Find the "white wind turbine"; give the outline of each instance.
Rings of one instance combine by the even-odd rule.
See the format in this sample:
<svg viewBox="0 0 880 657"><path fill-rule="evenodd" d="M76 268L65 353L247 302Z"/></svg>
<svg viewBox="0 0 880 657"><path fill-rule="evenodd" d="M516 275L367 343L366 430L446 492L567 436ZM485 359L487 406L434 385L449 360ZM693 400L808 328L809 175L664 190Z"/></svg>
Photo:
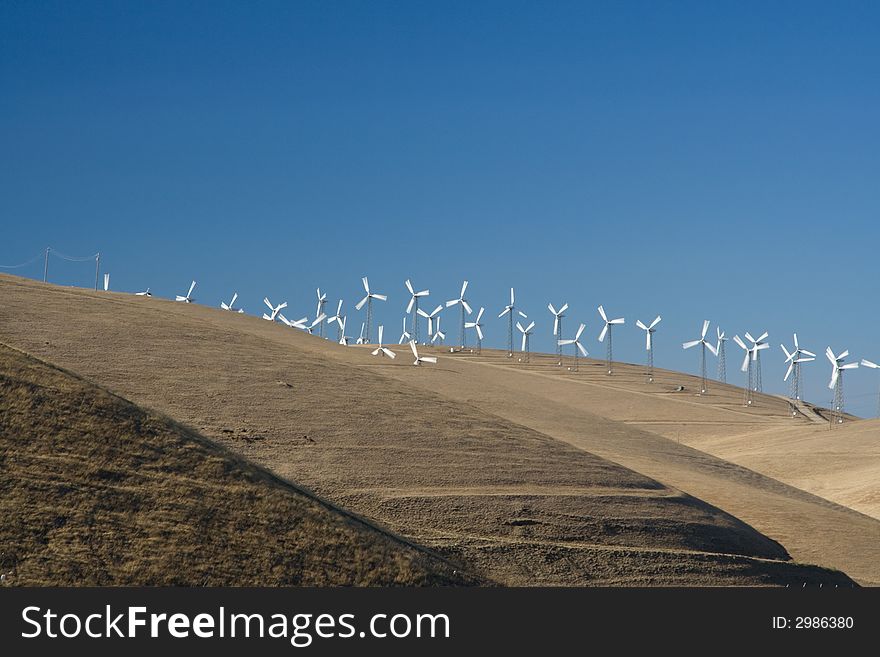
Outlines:
<svg viewBox="0 0 880 657"><path fill-rule="evenodd" d="M339 344L346 346L348 345L351 338L345 335L346 322L346 318L344 315L339 322L340 332Z"/></svg>
<svg viewBox="0 0 880 657"><path fill-rule="evenodd" d="M564 313L568 308L568 304L567 302L562 305L558 311L554 307L551 303L548 303L548 309L554 316L553 335L557 337L557 349L558 365L562 365L562 350L559 339L562 334L562 320L564 317Z"/></svg>
<svg viewBox="0 0 880 657"><path fill-rule="evenodd" d="M880 365L871 361L866 359L861 359L861 365L868 368L873 369L880 369ZM878 393L878 415L880 415L880 393Z"/></svg>
<svg viewBox="0 0 880 657"><path fill-rule="evenodd" d="M801 363L815 361L816 354L801 348L796 333L793 334L794 348L790 353L784 344L780 345L786 356L785 363L789 364L783 381L788 381L791 377L790 388L790 399L796 401L801 400Z"/></svg>
<svg viewBox="0 0 880 657"><path fill-rule="evenodd" d="M152 295L149 287L144 291L143 291L135 293L136 296L144 296L151 297Z"/></svg>
<svg viewBox="0 0 880 657"><path fill-rule="evenodd" d="M586 325L582 323L573 339L564 339L558 340L558 344L560 347L565 346L570 344L574 345L574 365L568 369L571 371L578 371L578 358L579 352L585 357L589 355L587 351L580 341L580 337L584 330Z"/></svg>
<svg viewBox="0 0 880 657"><path fill-rule="evenodd" d="M362 322L362 324L360 334L356 341L356 344L360 345L361 344L366 344L367 340L365 336L365 322Z"/></svg>
<svg viewBox="0 0 880 657"><path fill-rule="evenodd" d="M343 304L343 300L341 298L338 302L337 310L335 314L327 319L327 325L334 323L338 324L337 325L337 340L341 340L344 329L343 322L342 324L341 308Z"/></svg>
<svg viewBox="0 0 880 657"><path fill-rule="evenodd" d="M410 340L409 345L410 346L415 358L413 365L420 366L423 362L432 363L437 363L437 358L430 356L420 356L418 353L416 344L414 340Z"/></svg>
<svg viewBox="0 0 880 657"><path fill-rule="evenodd" d="M322 313L315 318L305 329L312 336L316 327L322 328L326 318L326 314Z"/></svg>
<svg viewBox="0 0 880 657"><path fill-rule="evenodd" d="M716 327L717 341L716 346L718 362L718 373L717 377L719 381L726 383L726 346L725 344L728 340L725 332L720 329L720 327Z"/></svg>
<svg viewBox="0 0 880 657"><path fill-rule="evenodd" d="M641 320L636 320L636 326L644 331L646 335L647 367L647 383L653 383L654 379L653 341L653 335L656 331L656 327L660 322L662 318L659 314L649 325L645 325Z"/></svg>
<svg viewBox="0 0 880 657"><path fill-rule="evenodd" d="M706 348L717 357L717 350L714 345L706 341L706 336L710 324L710 320L704 320L701 332L701 338L683 343L683 349L689 349L698 345L701 347L701 394L706 394L708 391L708 381L706 365Z"/></svg>
<svg viewBox="0 0 880 657"><path fill-rule="evenodd" d="M739 336L735 335L733 339L736 344L743 349L745 353L743 362L740 370L746 374L746 382L744 390L744 405L749 406L753 404L752 375L752 354L751 350Z"/></svg>
<svg viewBox="0 0 880 657"><path fill-rule="evenodd" d="M220 306L223 310L235 312L240 313L244 313L243 309L237 309L233 307L237 298L237 292L234 292L231 300L228 305L224 302L221 302Z"/></svg>
<svg viewBox="0 0 880 657"><path fill-rule="evenodd" d="M521 349L522 355L519 362L530 362L530 337L533 331L535 325L535 321L532 321L528 326L524 328L521 323L517 320L516 325L518 329L522 334L522 344Z"/></svg>
<svg viewBox="0 0 880 657"><path fill-rule="evenodd" d="M281 310L287 307L287 303L286 301L274 307L267 297L264 297L264 304L271 310L271 315L264 313L262 317L264 320L273 321L278 317Z"/></svg>
<svg viewBox="0 0 880 657"><path fill-rule="evenodd" d="M355 309L359 311L366 303L367 307L367 313L365 325L366 327L366 336L363 335L364 331L362 329L362 337L365 343L370 341L370 332L372 317L372 303L373 299L381 301L387 301L387 296L371 292L369 286L368 277L362 277L362 281L366 294L364 298L356 304Z"/></svg>
<svg viewBox="0 0 880 657"><path fill-rule="evenodd" d="M845 359L849 356L849 351L845 350L836 356L829 346L826 349L826 356L832 365L832 373L828 388L834 391L834 397L832 403L832 412L831 425L843 423L844 405L843 374L847 370L855 369L859 367L859 362L848 363L844 363Z"/></svg>
<svg viewBox="0 0 880 657"><path fill-rule="evenodd" d="M515 297L514 288L510 287L510 303L504 307L504 308L498 316L500 318L506 315L508 316L508 358L513 356L513 331L515 302ZM521 311L517 313L523 318L527 318L527 315Z"/></svg>
<svg viewBox="0 0 880 657"><path fill-rule="evenodd" d="M419 338L418 316L419 314L419 298L428 296L431 292L427 289L416 292L413 287L410 279L406 279L405 285L411 296L410 300L407 306L406 313L412 315L412 328L413 330L412 337L418 344Z"/></svg>
<svg viewBox="0 0 880 657"><path fill-rule="evenodd" d="M457 304L460 304L461 311L460 330L460 348L464 349L466 343L465 326L465 311L468 315L472 314L472 310L465 297L466 290L468 285L468 281L464 280L459 297L456 299L450 300L446 302L446 307L451 307Z"/></svg>
<svg viewBox="0 0 880 657"><path fill-rule="evenodd" d="M428 337L433 343L434 329L435 320L439 328L439 314L444 308L443 304L439 304L431 313L426 313L423 309L419 308L417 314L427 319L428 325Z"/></svg>
<svg viewBox="0 0 880 657"><path fill-rule="evenodd" d="M603 342L607 336L606 351L606 366L607 374L612 374L613 355L612 346L612 327L615 325L621 325L625 323L625 318L618 318L611 320L608 319L602 305L599 305L598 311L604 323L604 325L599 337L599 341Z"/></svg>
<svg viewBox="0 0 880 657"><path fill-rule="evenodd" d="M189 289L189 290L185 296L176 295L176 301L180 302L191 303L196 300L191 296L194 288L196 286L196 282L197 281L193 280Z"/></svg>
<svg viewBox="0 0 880 657"><path fill-rule="evenodd" d="M105 273L103 279L103 287L104 291L109 291L110 279L110 275L109 273Z"/></svg>
<svg viewBox="0 0 880 657"><path fill-rule="evenodd" d="M753 338L749 332L745 332L745 338L752 342L752 349L753 369L752 374L754 390L758 392L763 392L761 368L760 352L765 349L769 348L769 344L765 342L769 334L765 331L758 339Z"/></svg>
<svg viewBox="0 0 880 657"><path fill-rule="evenodd" d="M439 344L442 345L445 339L445 334L440 327L440 323L441 317L437 316L435 321L436 323L436 330L433 335L431 339L431 343L434 344L439 340Z"/></svg>
<svg viewBox="0 0 880 657"><path fill-rule="evenodd" d="M406 314L403 317L403 331L399 340L399 344L403 344L407 342L412 338L406 327Z"/></svg>
<svg viewBox="0 0 880 657"><path fill-rule="evenodd" d="M327 299L326 293L322 293L320 288L316 288L317 302L316 317L327 318L324 309ZM324 324L320 323L319 332L320 337L324 338L325 336Z"/></svg>
<svg viewBox="0 0 880 657"><path fill-rule="evenodd" d="M477 335L477 344L476 353L481 353L481 345L484 335L483 337L481 318L484 312L484 308L480 307L475 321L465 323L465 328L474 328Z"/></svg>
<svg viewBox="0 0 880 657"><path fill-rule="evenodd" d="M383 345L383 338L384 326L380 325L378 329L378 345L376 349L371 354L375 356L379 355L383 355L391 358L392 359L396 358L396 354L392 351Z"/></svg>

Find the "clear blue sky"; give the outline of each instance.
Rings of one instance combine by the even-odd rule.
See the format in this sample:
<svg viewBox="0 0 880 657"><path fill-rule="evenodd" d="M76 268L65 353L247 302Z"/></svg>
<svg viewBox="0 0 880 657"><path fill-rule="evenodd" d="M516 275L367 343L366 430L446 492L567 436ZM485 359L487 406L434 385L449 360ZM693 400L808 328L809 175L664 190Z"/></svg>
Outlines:
<svg viewBox="0 0 880 657"><path fill-rule="evenodd" d="M657 365L696 372L697 351L681 352L681 341L695 337L703 318L719 321L729 334L769 330L774 347L764 360L765 390L783 392L780 341L796 329L808 349L850 348L855 356L880 360L878 337L880 106L880 4L873 2L306 2L16 2L0 1L0 264L21 263L48 245L73 256L101 252L114 289L174 295L196 277L198 301L214 305L237 289L247 312L260 313L262 296L288 300L295 316L314 313L314 287L345 298L351 326L360 326L353 305L361 295L360 275L392 298L377 311L396 339L406 298L404 278L431 289L431 304L452 298L466 276L473 305L487 305L487 345L502 346L507 326L496 318L511 284L517 287L519 305L538 320L533 349L553 350L547 301L571 303L568 325L586 321L590 353L601 356L597 304L628 319L614 340L617 358L638 362L644 358L643 337L631 323L663 313L656 350ZM858 370L848 379L849 410L873 415L880 372ZM829 365L824 359L805 370L808 398L828 404ZM49 279L64 284L92 285L91 268L53 260ZM738 382L738 348L730 342L729 376ZM40 263L13 272L39 278Z"/></svg>

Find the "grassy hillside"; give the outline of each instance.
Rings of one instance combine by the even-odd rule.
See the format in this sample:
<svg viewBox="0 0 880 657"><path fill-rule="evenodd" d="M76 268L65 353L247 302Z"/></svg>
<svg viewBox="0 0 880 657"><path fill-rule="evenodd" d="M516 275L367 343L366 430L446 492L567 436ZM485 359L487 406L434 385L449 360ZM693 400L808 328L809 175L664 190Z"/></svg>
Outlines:
<svg viewBox="0 0 880 657"><path fill-rule="evenodd" d="M477 581L454 570L453 566L319 500L164 417L143 410L76 377L0 345L0 516L0 568L8 583L22 585L426 585L464 584Z"/></svg>
<svg viewBox="0 0 880 657"><path fill-rule="evenodd" d="M543 379L524 387L509 367L479 367L460 358L443 357L436 367L413 368L406 356L393 360L373 358L365 349L346 348L261 319L158 299L62 288L0 276L0 339L79 373L144 406L166 413L263 466L450 558L460 560L489 579L508 584L770 584L850 581L838 573L790 562L787 540L808 538L786 531L811 511L851 531L861 517L783 485L619 421L570 411L539 395L555 386ZM788 525L771 538L736 517L740 510L763 506L774 510L773 518ZM802 551L798 559L838 568L833 551L814 536L815 552ZM730 490L736 514L691 494L689 487L705 492ZM640 453L640 460L626 461L626 449ZM546 421L560 409L559 427ZM797 521L784 520L790 510Z"/></svg>

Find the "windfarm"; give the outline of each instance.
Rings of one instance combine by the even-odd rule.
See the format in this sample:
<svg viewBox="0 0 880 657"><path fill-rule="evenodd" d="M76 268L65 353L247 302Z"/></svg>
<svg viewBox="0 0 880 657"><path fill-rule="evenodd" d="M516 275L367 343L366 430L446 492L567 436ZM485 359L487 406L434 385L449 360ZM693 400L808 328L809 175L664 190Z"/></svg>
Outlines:
<svg viewBox="0 0 880 657"><path fill-rule="evenodd" d="M340 299L334 315L327 319L319 291L315 319L287 320L285 302L272 299L195 300L192 287L178 300L121 292L66 287L0 274L0 332L6 405L1 412L5 432L27 436L28 459L5 460L16 496L2 498L40 519L37 540L21 542L22 526L6 527L4 545L21 544L0 566L13 584L61 582L74 578L46 565L81 556L96 539L105 557L132 563L125 573L113 571L98 583L216 582L235 569L246 569L261 541L254 540L234 559L228 552L237 514L247 514L250 496L226 499L228 524L213 516L210 534L218 544L213 572L198 562L198 549L172 576L144 566L121 538L112 545L86 494L70 512L53 512L32 489L34 462L59 481L76 473L83 490L129 490L138 465L116 461L122 454L146 449L152 439L130 423L113 433L113 450L89 448L95 470L115 471L113 477L78 471L78 459L61 458L73 448L53 439L35 420L49 397L68 392L58 403L69 418L87 393L163 422L177 438L148 448L171 461L204 449L260 476L261 496L304 499L353 528L346 545L369 545L370 558L395 561L375 583L611 586L626 585L671 586L848 586L880 584L880 451L875 447L880 424L792 396L765 394L756 383L756 363L770 338L747 333L743 361L748 388L710 378L710 365L724 334L706 322L689 345L701 347L698 376L654 366L655 349L681 349L657 319L629 326L604 311L549 305L550 318L525 321L512 293L500 316L482 320L487 303L464 284L456 298L429 314L428 291L402 284L399 295L375 294L364 275L358 315L342 313L352 299ZM400 307L404 327L398 344L390 344L384 324L374 324L372 299ZM608 346L613 330L616 347L630 339L648 354L639 363L617 361ZM829 385L837 389L853 357L830 350ZM198 496L175 494L181 519L205 515ZM438 344L439 317L448 312L460 335L451 347ZM558 353L531 351L528 337L542 329L558 343ZM597 359L584 352L590 328L603 338L607 351ZM786 350L778 365L780 379L793 375L792 362L810 355ZM149 540L153 517L132 510L142 540ZM279 566L271 583L305 581ZM365 324L357 341L346 336L346 321ZM154 479L141 476L135 485L159 496ZM371 580L350 573L336 581L367 585ZM260 531L272 532L279 520L267 517ZM197 467L188 486L198 486L205 473ZM98 431L84 424L81 435L95 437ZM494 332L497 348L480 344ZM471 304L486 304L468 321ZM294 548L266 543L271 553ZM242 582L267 582L248 572ZM112 530L122 536L129 530L118 522ZM426 332L413 333L419 316ZM511 323L519 335L512 345Z"/></svg>

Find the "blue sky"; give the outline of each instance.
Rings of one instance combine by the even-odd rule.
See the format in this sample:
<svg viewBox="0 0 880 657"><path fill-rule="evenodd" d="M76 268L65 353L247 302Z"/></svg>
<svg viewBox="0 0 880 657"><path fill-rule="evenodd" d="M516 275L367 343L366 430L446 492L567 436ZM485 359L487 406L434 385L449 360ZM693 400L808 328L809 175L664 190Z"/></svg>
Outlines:
<svg viewBox="0 0 880 657"><path fill-rule="evenodd" d="M175 295L196 277L198 301L214 305L237 289L247 312L260 313L262 296L288 300L295 316L314 313L314 287L346 300L350 326L361 322L354 310L362 274L391 299L376 310L397 336L406 297L404 278L431 289L431 304L453 298L467 276L473 305L487 305L486 345L502 346L507 326L496 318L511 284L517 287L519 305L538 321L532 349L553 350L548 302L570 302L568 326L585 321L590 352L601 356L597 304L628 320L615 337L615 356L635 363L644 359L643 338L632 322L662 314L655 361L661 366L696 372L698 355L680 349L707 317L731 334L769 330L774 347L763 364L765 390L784 392L781 341L795 329L808 349L849 348L855 356L880 360L877 325L880 74L879 4L870 2L507 2L77 2L0 2L0 265L22 263L48 245L73 256L101 252L114 289ZM874 415L880 372L859 370L847 382L848 410ZM91 266L52 260L49 279L62 284L92 285ZM808 399L828 404L829 365L824 359L805 370ZM731 344L728 370L735 381L738 348ZM39 278L41 263L12 272Z"/></svg>

